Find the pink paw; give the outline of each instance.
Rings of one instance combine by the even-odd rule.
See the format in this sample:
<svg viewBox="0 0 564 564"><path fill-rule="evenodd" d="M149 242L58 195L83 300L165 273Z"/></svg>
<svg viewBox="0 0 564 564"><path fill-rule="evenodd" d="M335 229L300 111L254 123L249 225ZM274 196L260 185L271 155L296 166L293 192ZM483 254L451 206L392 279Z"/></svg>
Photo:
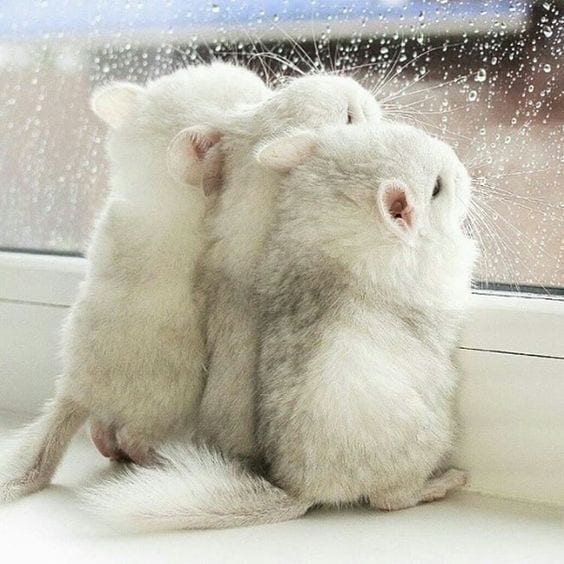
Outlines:
<svg viewBox="0 0 564 564"><path fill-rule="evenodd" d="M155 453L152 447L146 442L130 435L126 427L121 427L116 434L116 438L119 450L127 456L130 461L140 465L149 465L155 461Z"/></svg>
<svg viewBox="0 0 564 564"><path fill-rule="evenodd" d="M117 452L117 445L115 435L115 430L113 426L105 424L99 421L92 421L90 428L90 435L94 444L100 453L106 458L115 459Z"/></svg>
<svg viewBox="0 0 564 564"><path fill-rule="evenodd" d="M467 480L466 473L460 470L452 468L450 469L440 476L429 481L423 491L421 497L421 502L431 502L443 498L452 490L457 489L465 485Z"/></svg>
<svg viewBox="0 0 564 564"><path fill-rule="evenodd" d="M114 461L121 462L132 462L141 465L148 465L155 462L155 453L152 447L144 441L132 436L124 425L118 429L113 425L109 425L95 420L91 425L90 433L93 443L102 455Z"/></svg>

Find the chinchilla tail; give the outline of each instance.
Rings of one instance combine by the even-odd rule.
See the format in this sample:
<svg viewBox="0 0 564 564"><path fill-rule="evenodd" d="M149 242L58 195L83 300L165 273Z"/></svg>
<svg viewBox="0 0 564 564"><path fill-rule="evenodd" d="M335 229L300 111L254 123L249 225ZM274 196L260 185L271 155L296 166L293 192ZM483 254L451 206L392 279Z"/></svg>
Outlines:
<svg viewBox="0 0 564 564"><path fill-rule="evenodd" d="M19 430L0 445L0 503L7 502L40 490L48 485L72 438L87 418L87 410L72 399L59 395L45 405L42 415L26 427Z"/></svg>
<svg viewBox="0 0 564 564"><path fill-rule="evenodd" d="M128 469L122 474L89 489L82 494L82 498L90 508L104 518L129 529L146 530L230 528L273 523L295 519L306 513L311 505L294 499L281 489L273 485L265 479L251 472L238 462L227 458L217 451L208 447L190 444L182 445L166 445L159 453L161 464L151 467L140 467Z"/></svg>

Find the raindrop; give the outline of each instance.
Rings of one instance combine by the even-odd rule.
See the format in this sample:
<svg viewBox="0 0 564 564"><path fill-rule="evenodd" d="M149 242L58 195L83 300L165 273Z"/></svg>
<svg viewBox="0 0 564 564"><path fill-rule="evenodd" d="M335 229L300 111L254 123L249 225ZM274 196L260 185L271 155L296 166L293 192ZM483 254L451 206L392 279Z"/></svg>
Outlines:
<svg viewBox="0 0 564 564"><path fill-rule="evenodd" d="M487 76L486 70L484 68L480 68L476 74L474 80L477 82L483 82L486 80Z"/></svg>
<svg viewBox="0 0 564 564"><path fill-rule="evenodd" d="M500 239L487 241L483 261L491 267L490 279L561 286L562 261L556 229L541 228L533 218L519 216L523 202L539 218L543 208L532 201L509 198L513 190L524 197L537 196L558 201L558 172L544 172L545 163L564 164L564 156L560 154L561 127L554 110L561 90L556 87L560 69L556 1L540 0L538 35L517 37L510 43L503 38L507 10L523 21L517 28L522 29L532 20L524 7L534 3L522 1L473 3L469 1L387 0L382 10L370 7L370 3L332 3L321 0L307 0L295 6L285 0L268 18L285 38L272 48L276 57L293 63L272 63L272 72L280 77L294 75L292 66L322 68L315 54L311 64L294 44L305 43L309 34L296 33L292 24L314 18L322 27L317 45L321 59L330 58L326 67L345 72L354 70L360 80L374 81L383 73L389 80L382 90L383 98L395 89L407 95L403 118L419 120L419 114L452 144L464 147L465 142L456 140L461 134L475 141L464 149L469 161L478 156L486 179L483 186L496 184L505 192L504 200L492 193L484 195L497 210L503 209L513 226L524 234L512 243L534 258L541 246L556 255L555 265L532 264L525 254L497 261L505 233L503 225L497 226ZM0 110L4 110L6 136L14 140L14 151L0 155L0 184L9 187L8 210L4 212L6 198L1 198L0 223L4 228L6 214L14 219L7 229L17 244L77 251L83 243L91 214L100 206L108 169L100 146L105 140L100 126L89 113L84 85L116 78L142 83L172 71L177 61L188 64L198 62L202 50L212 56L227 57L226 27L218 27L205 39L192 32L186 36L183 18L195 28L230 12L230 18L240 23L242 33L233 38L237 58L253 52L247 29L266 20L265 10L240 8L235 3L216 0L191 4L190 9L171 9L183 3L167 0L162 3L172 18L154 21L165 39L159 46L130 31L153 16L146 0L123 0L126 18L112 31L105 29L104 0L93 0L89 18L92 34L101 38L95 49L77 50L63 31L39 29L37 44L27 43L24 33L14 46L0 48L0 62L7 71L0 95ZM361 25L382 22L382 34L360 34L360 28L340 40L336 53L328 53L332 29L351 17L360 18ZM445 32L432 39L423 29L432 22L443 28L460 15L460 44ZM70 117L61 133L53 117L58 98L62 98ZM17 164L25 191L13 188L11 153L22 161ZM36 0L37 7L52 9L54 1ZM20 159L20 139L32 157ZM72 139L73 150L64 155L64 139ZM504 168L533 172L507 176ZM39 217L38 225L25 224L24 217ZM52 218L43 218L34 211L42 207ZM256 43L260 52L263 38L257 31ZM548 213L547 221L558 223L554 212ZM312 5L313 14L296 6ZM496 220L492 212L486 219L490 222ZM16 206L27 205L20 214ZM35 23L30 19L21 30ZM89 193L79 189L85 183Z"/></svg>

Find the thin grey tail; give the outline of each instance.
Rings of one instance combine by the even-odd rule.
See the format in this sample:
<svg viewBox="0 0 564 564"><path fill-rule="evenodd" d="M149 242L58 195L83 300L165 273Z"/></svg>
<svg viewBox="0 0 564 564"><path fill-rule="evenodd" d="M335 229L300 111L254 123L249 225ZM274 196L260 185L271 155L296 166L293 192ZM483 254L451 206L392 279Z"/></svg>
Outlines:
<svg viewBox="0 0 564 564"><path fill-rule="evenodd" d="M146 468L137 467L87 490L82 497L91 508L103 517L128 528L147 530L227 528L273 523L295 519L307 512L310 504L293 499L286 492L248 470L239 462L227 459L213 448L190 445L168 445L159 453L163 460L162 465Z"/></svg>
<svg viewBox="0 0 564 564"><path fill-rule="evenodd" d="M0 502L7 501L35 492L48 485L73 436L88 417L87 410L74 401L63 396L57 396L45 405L42 416L19 431L2 446L0 465Z"/></svg>

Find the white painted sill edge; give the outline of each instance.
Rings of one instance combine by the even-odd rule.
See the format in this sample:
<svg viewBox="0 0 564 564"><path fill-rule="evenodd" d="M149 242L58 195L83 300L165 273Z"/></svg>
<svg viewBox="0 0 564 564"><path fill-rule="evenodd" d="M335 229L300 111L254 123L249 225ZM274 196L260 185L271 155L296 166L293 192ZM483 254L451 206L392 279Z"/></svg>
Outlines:
<svg viewBox="0 0 564 564"><path fill-rule="evenodd" d="M472 312L462 337L461 348L467 349L564 358L564 300L558 297L553 298L493 293L474 293L472 301ZM86 260L82 258L50 255L37 255L24 253L0 252L0 300L59 307L72 305L77 295L78 287L84 276L86 268Z"/></svg>

